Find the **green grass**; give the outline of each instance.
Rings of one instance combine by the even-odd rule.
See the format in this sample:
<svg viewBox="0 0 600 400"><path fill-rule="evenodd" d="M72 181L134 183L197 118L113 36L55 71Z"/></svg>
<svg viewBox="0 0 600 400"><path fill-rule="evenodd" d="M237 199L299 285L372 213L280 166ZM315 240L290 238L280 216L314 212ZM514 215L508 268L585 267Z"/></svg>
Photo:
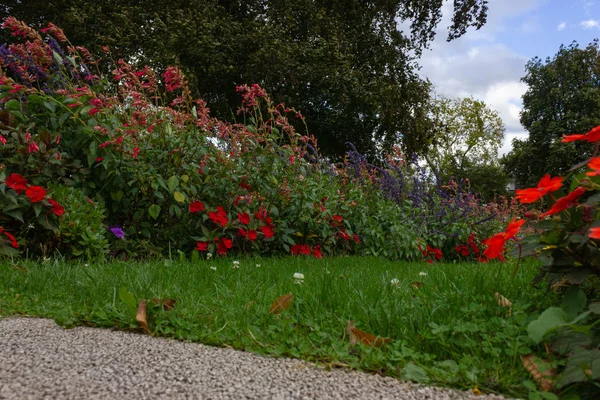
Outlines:
<svg viewBox="0 0 600 400"><path fill-rule="evenodd" d="M138 299L171 298L178 300L175 308L169 312L152 308L148 318L151 334L221 346L229 346L270 355L296 357L331 366L345 366L427 383L466 389L478 386L482 391L524 397L528 394L522 383L530 379L518 356L531 353L535 348L526 333L526 326L543 308L557 302L556 298L545 290L531 288L531 281L538 268L532 263L522 264L514 280L509 279L515 264L427 264L395 262L377 258L352 257L323 259L290 257L278 259L240 259L239 269L233 269L232 259L221 259L210 262L118 262L84 265L56 261L0 263L0 315L27 315L53 318L63 326L89 325L138 330L134 311L121 300L119 290L124 287ZM346 332L346 320L353 320L359 330L393 339L380 349L350 344ZM277 297L290 292L294 294L293 306L279 315L269 315L269 308ZM498 306L493 292L499 292L513 302L512 315L507 318L507 309ZM303 284L294 284L294 272L304 273ZM414 289L413 281L421 281L422 287ZM396 287L390 283L395 277L400 282Z"/></svg>

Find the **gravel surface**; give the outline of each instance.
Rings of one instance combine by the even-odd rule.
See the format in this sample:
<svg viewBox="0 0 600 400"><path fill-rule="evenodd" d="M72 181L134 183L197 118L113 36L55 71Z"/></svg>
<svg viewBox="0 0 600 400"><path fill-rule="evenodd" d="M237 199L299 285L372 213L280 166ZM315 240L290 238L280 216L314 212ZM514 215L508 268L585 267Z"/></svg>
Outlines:
<svg viewBox="0 0 600 400"><path fill-rule="evenodd" d="M472 393L421 386L371 374L339 369L328 371L298 360L269 358L245 352L104 329L88 328L63 329L47 319L9 318L0 321L0 399L257 399L489 399L502 399L502 396L476 396Z"/></svg>

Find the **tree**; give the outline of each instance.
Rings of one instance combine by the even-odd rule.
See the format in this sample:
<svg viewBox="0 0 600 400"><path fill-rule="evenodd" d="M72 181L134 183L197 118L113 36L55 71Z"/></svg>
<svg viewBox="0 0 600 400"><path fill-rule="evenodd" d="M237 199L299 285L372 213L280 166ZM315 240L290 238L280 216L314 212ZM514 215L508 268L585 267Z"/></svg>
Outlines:
<svg viewBox="0 0 600 400"><path fill-rule="evenodd" d="M234 90L238 84L260 83L277 102L284 102L302 111L311 132L318 138L322 151L331 154L343 154L346 142L351 140L362 153L375 157L381 148L400 142L406 152L423 151L427 144L428 122L426 111L430 85L416 74L416 58L434 37L434 29L440 20L443 0L350 0L346 1L286 0L275 1L255 0L141 0L133 1L99 0L92 2L80 0L13 0L2 4L7 13L39 27L51 21L63 28L74 44L85 46L100 55L102 45L110 45L113 57L134 59L160 69L173 63L182 67L197 94L203 98L217 117L230 119L240 101ZM487 0L454 0L453 24L449 28L448 40L460 37L471 25L478 29L486 22ZM398 21L411 20L410 33L398 31Z"/></svg>
<svg viewBox="0 0 600 400"><path fill-rule="evenodd" d="M543 62L537 57L528 62L526 75L521 79L529 86L523 97L523 109L521 113L521 123L530 134L527 140L513 140L513 150L504 157L501 161L508 174L515 177L518 185L529 187L535 186L541 177L547 173L554 175L565 175L570 167L589 157L592 149L588 143L560 143L564 134L583 133L600 124L600 52L597 39L581 50L575 41L569 47L561 46L557 54Z"/></svg>
<svg viewBox="0 0 600 400"><path fill-rule="evenodd" d="M461 180L468 179L473 190L486 198L492 198L497 194L505 194L507 179L498 162L498 152L502 144L505 130L505 125L497 112L491 109L482 101L477 100L471 97L451 99L441 96L432 101L431 115L434 126L431 146L425 156L428 165L443 182L450 179Z"/></svg>

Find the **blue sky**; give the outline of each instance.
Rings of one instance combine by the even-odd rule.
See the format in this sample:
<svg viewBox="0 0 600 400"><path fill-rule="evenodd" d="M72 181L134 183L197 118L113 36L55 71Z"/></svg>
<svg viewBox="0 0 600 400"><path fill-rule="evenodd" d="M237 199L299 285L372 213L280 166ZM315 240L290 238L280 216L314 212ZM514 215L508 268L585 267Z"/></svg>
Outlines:
<svg viewBox="0 0 600 400"><path fill-rule="evenodd" d="M422 67L420 73L434 84L437 93L450 97L472 96L485 102L500 113L506 126L505 142L500 154L510 150L510 143L514 137L524 138L528 135L519 122L519 112L522 106L521 97L528 87L519 80L525 74L525 64L535 56L545 59L556 54L561 44L568 45L575 39L582 48L600 35L600 0L489 0L488 23L478 31L471 29L462 38L446 43L447 29L452 11L452 0L447 0L444 5L444 17L437 29L437 35L429 50L425 51L419 62Z"/></svg>

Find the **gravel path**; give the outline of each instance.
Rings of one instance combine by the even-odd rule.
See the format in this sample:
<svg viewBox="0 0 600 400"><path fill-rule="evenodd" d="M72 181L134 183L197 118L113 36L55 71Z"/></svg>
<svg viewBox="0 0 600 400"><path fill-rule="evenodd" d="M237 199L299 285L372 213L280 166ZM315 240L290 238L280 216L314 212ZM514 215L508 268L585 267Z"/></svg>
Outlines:
<svg viewBox="0 0 600 400"><path fill-rule="evenodd" d="M94 328L78 328L66 330L47 319L9 318L0 321L0 399L321 399L503 399L499 396L476 396L471 393L423 386L400 382L392 378L339 369L327 371L298 360L269 358L245 352L135 334Z"/></svg>

